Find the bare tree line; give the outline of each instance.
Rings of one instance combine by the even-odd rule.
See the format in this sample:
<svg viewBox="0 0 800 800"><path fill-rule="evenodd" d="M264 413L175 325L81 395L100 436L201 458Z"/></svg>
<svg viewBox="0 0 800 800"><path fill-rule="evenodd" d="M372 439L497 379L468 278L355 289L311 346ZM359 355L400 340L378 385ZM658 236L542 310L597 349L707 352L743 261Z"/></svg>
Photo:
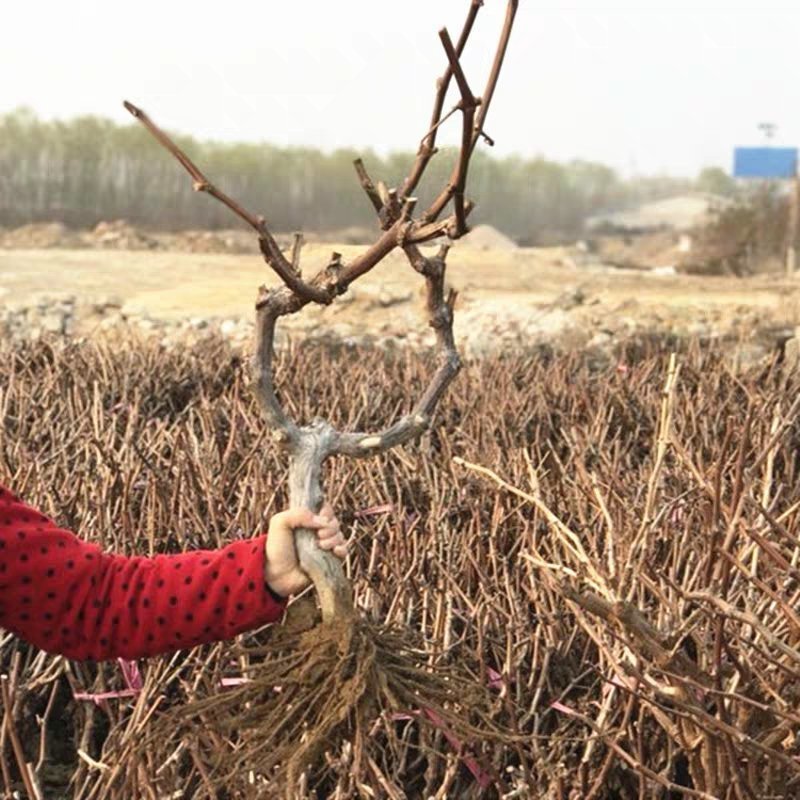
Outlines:
<svg viewBox="0 0 800 800"><path fill-rule="evenodd" d="M63 121L43 121L30 111L22 109L0 117L0 226L10 227L28 223L58 221L77 228L91 227L103 219L124 218L140 226L162 230L230 227L225 210L211 202L199 202L165 153L139 128L89 116ZM218 143L176 135L175 140L192 157L203 162L225 190L266 215L273 230L335 230L351 226L374 226L374 213L354 176L353 159L362 157L371 174L393 186L406 173L415 156L401 151L382 156L370 151L340 150L330 152L300 147L283 148L266 143ZM707 170L698 181L665 177L624 180L607 166L583 160L560 164L543 158L495 157L476 151L470 171L470 191L483 200L470 223L488 222L523 243L539 244L578 234L587 215L690 188L710 188ZM443 153L433 158L418 193L421 203L432 200L432 187L440 187L448 179L452 161Z"/></svg>

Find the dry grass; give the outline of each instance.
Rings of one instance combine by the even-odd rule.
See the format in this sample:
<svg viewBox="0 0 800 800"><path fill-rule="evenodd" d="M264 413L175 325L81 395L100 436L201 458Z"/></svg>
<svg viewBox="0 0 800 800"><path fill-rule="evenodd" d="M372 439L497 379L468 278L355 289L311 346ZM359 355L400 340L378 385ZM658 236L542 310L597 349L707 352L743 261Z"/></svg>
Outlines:
<svg viewBox="0 0 800 800"><path fill-rule="evenodd" d="M339 747L293 788L296 796L332 797L478 797L485 777L493 779L483 796L577 798L793 798L800 793L800 717L797 713L800 642L800 427L796 419L797 379L786 381L776 367L734 378L715 353L687 352L667 393L668 359L655 345L622 354L626 368L594 374L578 355L551 360L536 354L486 360L467 369L440 413L440 425L422 444L371 462L333 462L328 473L330 496L356 542L349 565L360 607L371 620L413 627L422 635L423 658L459 664L498 694L497 720L516 726L524 741L516 746L474 741L460 759L444 732L420 723L415 708L404 718L376 718L369 748ZM261 425L240 359L213 340L189 350L164 351L154 344L37 344L0 352L0 479L65 524L112 550L140 554L219 544L261 529L267 516L284 504L285 467ZM71 693L122 688L118 665L69 664L8 637L0 652L14 706L4 729L0 776L8 789L21 786L10 733L17 733L31 779L48 788L45 797L212 797L213 754L193 738L179 748L137 747L163 709L220 693L219 680L248 670L234 642L208 646L143 663L144 688L135 699L75 703ZM298 348L280 354L278 376L285 404L299 417L327 416L344 427L375 428L404 408L431 368L423 354ZM230 786L227 797L282 796L259 776L243 774ZM207 734L220 753L238 745L238 733L216 729L210 717ZM488 478L454 462L454 456L489 467L514 489L497 489ZM250 645L270 642L270 630L242 637Z"/></svg>

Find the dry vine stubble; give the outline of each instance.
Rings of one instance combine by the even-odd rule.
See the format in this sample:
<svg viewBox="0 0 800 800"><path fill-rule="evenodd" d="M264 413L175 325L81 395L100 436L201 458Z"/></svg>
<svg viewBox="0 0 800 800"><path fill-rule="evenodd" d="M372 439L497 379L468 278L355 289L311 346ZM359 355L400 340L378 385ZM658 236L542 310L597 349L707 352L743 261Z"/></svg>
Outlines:
<svg viewBox="0 0 800 800"><path fill-rule="evenodd" d="M621 368L594 372L579 355L509 354L470 364L420 452L410 447L370 464L333 461L327 475L331 498L355 538L349 565L358 606L368 618L411 627L420 633L421 663L459 661L503 702L492 720L517 726L525 745L469 741L485 771L503 778L499 791L604 798L670 797L672 791L724 797L794 797L798 787L798 602L800 598L800 426L789 413L799 383L773 367L734 377L718 353L692 348L684 354L672 404L671 434L652 493L652 516L641 528L654 469L668 360L656 345L644 345L620 354ZM285 505L285 469L262 429L240 357L214 339L190 348L165 349L151 341L0 345L0 479L65 525L112 551L140 554L213 546L262 530L268 515ZM204 740L174 748L139 748L164 708L176 708L220 694L220 678L246 675L281 629L272 629L142 663L144 686L138 697L95 705L72 700L72 692L122 688L116 664L66 663L6 636L0 649L14 704L5 729L17 731L31 773L49 797L112 798L214 795L212 749L235 750L239 738L209 723ZM278 378L291 414L307 420L324 408L342 428L372 427L404 408L409 388L425 385L425 355L342 348L295 347L278 355ZM480 786L443 735L411 714L370 729L372 754L343 744L322 754L328 796L480 796ZM453 455L490 466L512 485L539 499L575 537L616 602L604 606L543 510L521 496L492 490L483 478L452 464ZM0 752L0 779L9 791L19 787L19 769L7 734ZM257 787L245 773L227 796L249 797ZM355 377L369 401L348 395L344 382ZM309 775L298 794L314 796ZM678 658L665 662L656 647Z"/></svg>

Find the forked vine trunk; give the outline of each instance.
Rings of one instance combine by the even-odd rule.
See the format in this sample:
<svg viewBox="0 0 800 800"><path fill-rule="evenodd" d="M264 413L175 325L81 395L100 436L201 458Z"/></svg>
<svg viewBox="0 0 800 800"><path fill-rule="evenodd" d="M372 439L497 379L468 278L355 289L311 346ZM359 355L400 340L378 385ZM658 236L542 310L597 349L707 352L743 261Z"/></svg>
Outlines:
<svg viewBox="0 0 800 800"><path fill-rule="evenodd" d="M436 256L425 256L418 246L445 236L456 240L468 232L467 218L474 204L465 198L469 161L480 139L493 144L484 127L506 52L519 0L507 0L505 17L491 69L481 97L474 94L462 67L461 57L483 0L470 0L460 37L454 42L445 28L438 31L448 65L437 83L432 116L408 175L397 189L373 182L360 158L355 162L356 174L377 215L380 231L372 245L346 263L337 252L311 280L304 278L300 269L302 236L297 234L290 255L284 254L270 230L265 218L248 210L208 180L188 155L139 108L126 101L125 107L173 155L192 178L193 188L221 202L256 232L263 257L284 284L278 289L261 288L256 306L255 392L267 423L273 428L276 441L284 446L290 458L290 505L318 510L322 503L321 470L326 459L336 454L359 458L374 456L415 439L429 428L437 404L460 369L452 328L455 292L445 293L446 259L449 245L443 245ZM412 268L425 278L427 285L427 306L437 342L438 366L426 390L410 412L379 433L340 432L322 420L300 428L287 416L276 396L272 372L272 353L276 321L282 316L298 312L310 303L328 305L396 249L402 250ZM353 620L354 614L351 588L337 559L317 547L315 534L305 529L295 533L300 564L314 582L325 622ZM429 207L414 216L418 199L412 195L435 152L439 128L455 111L461 114L461 145L450 177ZM448 90L454 78L459 98L448 114L443 113ZM452 203L454 213L442 220L444 209Z"/></svg>

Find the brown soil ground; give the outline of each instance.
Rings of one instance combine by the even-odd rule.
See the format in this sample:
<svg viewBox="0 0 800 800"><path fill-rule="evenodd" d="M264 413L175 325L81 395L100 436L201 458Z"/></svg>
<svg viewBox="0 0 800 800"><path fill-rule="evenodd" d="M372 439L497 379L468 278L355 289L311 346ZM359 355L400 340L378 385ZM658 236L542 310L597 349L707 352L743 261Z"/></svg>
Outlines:
<svg viewBox="0 0 800 800"><path fill-rule="evenodd" d="M539 319L544 327L563 326L565 321L586 331L618 330L621 325L646 327L651 321L678 329L699 325L715 326L750 315L788 325L800 324L800 277L764 276L746 278L651 274L643 271L580 267L565 248L478 251L467 247L456 247L449 257L449 280L460 293L457 330L478 323L489 331L495 322ZM246 255L167 252L38 249L34 250L0 250L0 303L22 305L43 294L70 294L87 301L110 296L118 298L126 312L168 319L205 316L250 318L257 286L277 280L259 257ZM329 327L333 333L391 335L421 326L421 281L400 254L393 254L330 308L307 310L293 324ZM333 248L343 253L345 259L360 251L359 246L313 243L303 250L304 273L311 274L327 261Z"/></svg>

